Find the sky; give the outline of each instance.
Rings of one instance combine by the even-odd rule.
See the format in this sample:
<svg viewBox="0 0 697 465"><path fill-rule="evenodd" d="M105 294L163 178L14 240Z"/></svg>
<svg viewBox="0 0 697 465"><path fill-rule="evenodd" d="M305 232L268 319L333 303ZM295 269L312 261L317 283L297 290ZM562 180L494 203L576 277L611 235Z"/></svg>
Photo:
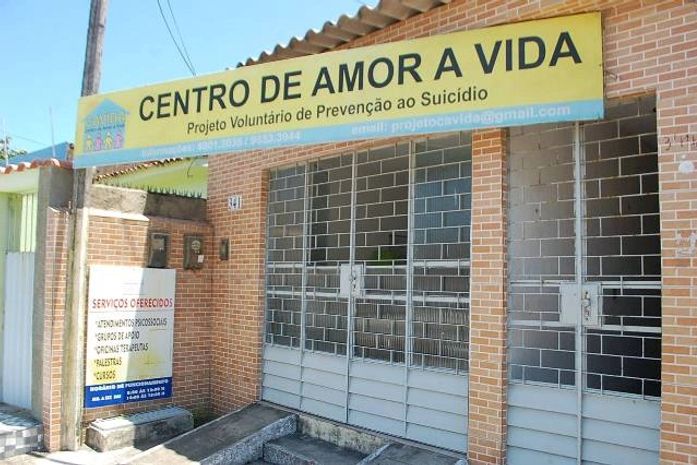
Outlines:
<svg viewBox="0 0 697 465"><path fill-rule="evenodd" d="M4 127L8 136L12 137L10 148L34 151L51 145L51 120L53 120L55 142L74 141L75 118L81 85L90 0L0 0L0 139ZM376 0L169 0L191 60L198 75L221 71L273 47L278 43L286 44L292 36L303 36L310 27L318 29L328 20L335 21L342 13L355 14L363 3L374 7ZM100 93L192 76L170 38L159 11L157 0L110 0L104 43ZM159 0L165 12L169 14L168 0Z"/></svg>

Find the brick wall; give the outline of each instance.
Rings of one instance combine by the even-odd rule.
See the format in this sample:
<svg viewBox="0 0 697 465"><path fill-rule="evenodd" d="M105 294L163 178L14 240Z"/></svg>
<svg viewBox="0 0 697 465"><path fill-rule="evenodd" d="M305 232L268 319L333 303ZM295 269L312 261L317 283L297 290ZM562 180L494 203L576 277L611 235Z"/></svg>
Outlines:
<svg viewBox="0 0 697 465"><path fill-rule="evenodd" d="M58 450L60 446L61 424L61 401L63 346L63 334L65 319L65 302L66 280L68 269L68 239L67 235L69 216L67 212L50 209L46 212L46 235L45 240L46 260L47 264L43 278L45 286L45 305L43 359L43 405L42 420L44 431L44 447L51 451Z"/></svg>
<svg viewBox="0 0 697 465"><path fill-rule="evenodd" d="M495 129L476 133L473 138L472 167L472 249L470 325L470 354L468 431L469 439L468 457L471 463L504 464L505 460L507 401L506 395L507 377L506 357L507 353L506 276L506 243L507 151L506 130Z"/></svg>
<svg viewBox="0 0 697 465"><path fill-rule="evenodd" d="M91 214L90 219L88 253L88 264L146 267L147 263L148 240L150 232L165 232L170 234L169 268L177 269L176 281L173 366L173 398L142 402L136 402L100 408L85 410L83 416L83 424L99 418L151 409L158 406L177 405L191 410L196 414L206 415L210 409L210 347L209 338L212 318L211 301L211 284L209 262L215 257L209 226L204 223L155 217L136 219L129 219ZM204 236L204 249L208 263L200 270L183 270L183 247L185 234L199 234Z"/></svg>
<svg viewBox="0 0 697 465"><path fill-rule="evenodd" d="M111 212L106 216L90 215L90 237L88 249L88 264L131 266L146 266L148 239L150 231L170 233L170 247L169 266L177 270L177 279L174 332L173 375L173 398L85 410L83 416L83 426L95 419L147 410L160 406L177 405L191 410L195 415L206 416L210 415L210 341L212 316L211 303L211 272L209 263L215 256L210 227L207 223L155 217L141 217L130 215L131 219L119 218L117 212ZM68 230L70 217L67 212L48 209L47 214L47 225L45 241L46 254L45 287L45 314L44 327L45 339L43 359L43 407L44 445L47 450L54 451L60 449L62 413L61 399L66 287L68 272ZM183 270L183 238L185 234L203 234L207 262L202 270Z"/></svg>
<svg viewBox="0 0 697 465"><path fill-rule="evenodd" d="M697 412L697 353L697 259L694 255L676 256L690 252L678 238L697 233L697 173L678 169L681 163L697 162L697 147L683 138L697 136L697 3L690 1L513 0L508 1L456 0L449 4L354 41L344 47L354 47L426 36L516 21L589 11L603 12L606 98L656 92L657 99L662 227L663 324L662 413L661 459L664 464L697 463L697 431L692 420ZM263 309L263 270L266 188L266 173L269 168L313 158L331 155L371 145L362 142L350 144L334 144L254 152L213 157L210 162L208 216L216 231L216 239L229 236L232 246L231 261L216 264L213 273L215 316L213 331L212 400L215 410L223 412L258 399L259 395ZM495 321L472 321L472 331L487 330L484 325L494 324L494 332L478 354L473 343L473 361L491 358L492 363L476 369L490 369L491 383L471 384L470 401L505 405L505 371L502 366L505 349L501 314L504 310L504 290L484 288L480 291L495 293ZM471 455L481 463L499 463L504 458L505 426L501 423L506 413L489 411L490 417L469 418L488 439L478 433L470 445ZM240 193L244 199L244 208L235 214L226 211L226 197ZM473 283L480 277L504 276L505 270L478 270L472 269ZM501 189L502 179L492 176L490 186L479 185L481 191ZM497 248L496 258L503 267L502 252ZM503 150L498 150L502 158L498 161L503 168ZM473 199L473 211L478 207Z"/></svg>
<svg viewBox="0 0 697 465"><path fill-rule="evenodd" d="M220 414L260 399L261 345L263 329L263 298L266 211L268 167L290 164L321 155L335 155L338 151L358 148L361 144L342 144L342 145L269 151L258 151L245 154L215 157L209 161L209 188L208 217L215 230L215 243L222 238L230 238L230 261L216 262L213 273L213 299L215 311L212 338L212 373L211 384L213 408ZM234 194L241 195L243 199L243 208L235 213L227 210L227 197Z"/></svg>

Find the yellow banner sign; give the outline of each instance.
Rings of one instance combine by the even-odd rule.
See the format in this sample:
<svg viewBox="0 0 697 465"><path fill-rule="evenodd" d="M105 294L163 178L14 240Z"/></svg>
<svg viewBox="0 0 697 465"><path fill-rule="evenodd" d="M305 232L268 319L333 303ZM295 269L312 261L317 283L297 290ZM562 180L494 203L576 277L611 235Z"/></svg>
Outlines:
<svg viewBox="0 0 697 465"><path fill-rule="evenodd" d="M274 147L550 122L598 119L603 117L602 31L599 12L520 23L322 54L246 67L215 74L83 98L79 101L75 165L79 167L143 161L171 157L195 156Z"/></svg>

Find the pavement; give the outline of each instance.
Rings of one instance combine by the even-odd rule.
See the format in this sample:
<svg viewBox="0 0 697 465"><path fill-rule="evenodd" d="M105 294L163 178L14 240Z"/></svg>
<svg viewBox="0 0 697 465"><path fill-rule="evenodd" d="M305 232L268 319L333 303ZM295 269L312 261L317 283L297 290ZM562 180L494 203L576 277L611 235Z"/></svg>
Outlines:
<svg viewBox="0 0 697 465"><path fill-rule="evenodd" d="M64 451L52 453L34 452L0 461L0 465L117 465L147 451L149 452L134 459L133 465L165 464L170 465L189 465L197 463L217 452L227 448L245 438L264 429L268 430L271 424L276 424L279 420L291 417L288 412L261 405L256 404L208 423L198 429L172 439L166 443L166 447L156 448L157 443L144 443L138 447L128 447L101 453L86 446L77 451ZM296 419L292 417L293 429Z"/></svg>
<svg viewBox="0 0 697 465"><path fill-rule="evenodd" d="M117 465L120 461L125 460L143 451L133 447L129 447L109 452L100 453L86 446L77 451L64 451L52 453L35 452L14 457L0 461L1 465Z"/></svg>

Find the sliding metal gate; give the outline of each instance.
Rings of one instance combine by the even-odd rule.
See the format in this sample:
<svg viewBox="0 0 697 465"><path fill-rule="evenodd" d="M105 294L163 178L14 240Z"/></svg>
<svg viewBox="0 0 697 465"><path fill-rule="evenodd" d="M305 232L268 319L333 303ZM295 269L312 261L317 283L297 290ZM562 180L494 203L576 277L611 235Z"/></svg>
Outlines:
<svg viewBox="0 0 697 465"><path fill-rule="evenodd" d="M467 448L467 384L469 333L469 275L471 175L471 141L469 133L457 134L348 154L276 170L271 173L268 210L266 312L263 399L331 419L459 451Z"/></svg>
<svg viewBox="0 0 697 465"><path fill-rule="evenodd" d="M31 408L32 372L32 352L33 336L32 332L35 258L37 217L37 194L14 195L10 197L10 213L7 223L0 226L6 228L8 235L8 249L5 257L4 284L4 295L0 296L4 301L4 315L0 315L2 322L0 329L2 333L2 357L0 368L2 372L2 389L0 393L0 401L22 408Z"/></svg>
<svg viewBox="0 0 697 465"><path fill-rule="evenodd" d="M509 314L510 378L508 424L508 457L510 465L547 464L653 465L658 463L660 407L661 284L655 98L647 97L607 106L607 120L591 124L531 127L511 129L509 241Z"/></svg>
<svg viewBox="0 0 697 465"><path fill-rule="evenodd" d="M31 252L9 252L6 256L3 331L2 390L0 401L15 406L23 408L31 408L32 371L32 324L34 285L34 264L35 254Z"/></svg>

